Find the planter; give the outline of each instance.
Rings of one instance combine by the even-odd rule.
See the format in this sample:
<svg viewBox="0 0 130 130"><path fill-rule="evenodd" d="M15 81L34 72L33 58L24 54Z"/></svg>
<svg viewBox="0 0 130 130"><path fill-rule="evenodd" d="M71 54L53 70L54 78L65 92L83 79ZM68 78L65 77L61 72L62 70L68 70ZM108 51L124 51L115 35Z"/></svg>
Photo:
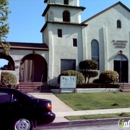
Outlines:
<svg viewBox="0 0 130 130"><path fill-rule="evenodd" d="M84 93L97 92L119 92L120 91L119 88L78 88L76 89L77 93Z"/></svg>

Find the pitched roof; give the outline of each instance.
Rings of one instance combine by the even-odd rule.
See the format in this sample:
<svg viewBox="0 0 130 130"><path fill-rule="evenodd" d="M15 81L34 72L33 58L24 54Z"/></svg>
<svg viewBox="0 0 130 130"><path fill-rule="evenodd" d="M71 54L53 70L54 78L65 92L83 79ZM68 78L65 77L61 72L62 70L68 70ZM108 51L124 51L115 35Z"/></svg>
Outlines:
<svg viewBox="0 0 130 130"><path fill-rule="evenodd" d="M94 18L100 15L101 14L103 14L105 12L118 5L120 5L124 8L129 12L130 12L130 9L121 2L120 1L111 6L100 12L91 17L81 23L85 23Z"/></svg>
<svg viewBox="0 0 130 130"><path fill-rule="evenodd" d="M36 50L45 51L49 51L49 50L48 46L44 43L32 43L18 42L9 42L10 44L10 49L24 50ZM0 47L1 49L1 45Z"/></svg>
<svg viewBox="0 0 130 130"><path fill-rule="evenodd" d="M82 11L86 8L85 7L79 6L74 6L68 5L54 4L48 4L42 15L42 16L46 16L45 15L51 6L56 7L54 8L61 7L65 7L70 8L81 9Z"/></svg>

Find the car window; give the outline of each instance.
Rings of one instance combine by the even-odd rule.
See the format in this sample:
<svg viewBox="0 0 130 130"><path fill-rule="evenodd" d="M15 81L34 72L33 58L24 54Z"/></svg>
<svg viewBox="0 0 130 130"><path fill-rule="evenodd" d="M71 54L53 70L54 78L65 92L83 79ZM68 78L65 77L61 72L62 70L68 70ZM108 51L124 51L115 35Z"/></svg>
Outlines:
<svg viewBox="0 0 130 130"><path fill-rule="evenodd" d="M11 101L11 95L8 93L4 92L0 92L0 103L7 103Z"/></svg>

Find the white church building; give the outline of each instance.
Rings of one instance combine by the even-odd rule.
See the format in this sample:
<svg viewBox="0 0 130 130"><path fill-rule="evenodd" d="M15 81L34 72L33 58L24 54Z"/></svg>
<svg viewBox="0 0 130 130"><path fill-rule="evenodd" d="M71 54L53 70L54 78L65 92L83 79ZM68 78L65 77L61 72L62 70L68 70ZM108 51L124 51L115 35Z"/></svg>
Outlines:
<svg viewBox="0 0 130 130"><path fill-rule="evenodd" d="M118 72L120 76L120 82L130 83L130 70L129 72L130 61L130 10L127 6L120 2L119 2L96 14L83 22L81 21L82 13L85 8L80 6L80 0L44 0L44 3L47 5L42 15L45 19L45 23L41 30L43 42L42 44L35 43L30 43L10 42L11 45L10 50L10 55L6 56L2 53L0 53L0 58L4 58L9 61L8 70L16 74L19 82L46 82L50 85L57 86L57 78L59 74L65 70L79 70L79 62L83 60L90 59L97 60L99 64L99 74L105 70L114 70ZM6 69L1 71L7 71Z"/></svg>

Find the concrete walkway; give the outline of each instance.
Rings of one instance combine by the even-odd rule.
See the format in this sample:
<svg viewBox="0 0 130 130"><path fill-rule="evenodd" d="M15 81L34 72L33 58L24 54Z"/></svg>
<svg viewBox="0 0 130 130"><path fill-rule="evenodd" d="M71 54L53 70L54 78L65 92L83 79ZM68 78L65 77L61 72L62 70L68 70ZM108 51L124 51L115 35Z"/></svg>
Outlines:
<svg viewBox="0 0 130 130"><path fill-rule="evenodd" d="M72 116L85 115L100 114L120 113L125 112L130 112L130 108L123 108L113 109L109 109L93 110L89 110L79 111L75 111L64 103L58 98L53 94L51 93L29 93L38 98L48 99L52 101L52 105L53 109L52 110L56 115L56 120L55 118L54 122L67 122L69 121L65 118L63 117L68 116Z"/></svg>
<svg viewBox="0 0 130 130"><path fill-rule="evenodd" d="M38 98L47 99L51 100L52 102L52 110L56 115L56 120L55 118L54 122L64 122L69 121L65 118L63 117L65 116L60 115L62 116L57 116L61 114L56 114L60 112L60 113L69 112L74 112L74 110L68 106L53 94L51 93L29 93L32 95Z"/></svg>

